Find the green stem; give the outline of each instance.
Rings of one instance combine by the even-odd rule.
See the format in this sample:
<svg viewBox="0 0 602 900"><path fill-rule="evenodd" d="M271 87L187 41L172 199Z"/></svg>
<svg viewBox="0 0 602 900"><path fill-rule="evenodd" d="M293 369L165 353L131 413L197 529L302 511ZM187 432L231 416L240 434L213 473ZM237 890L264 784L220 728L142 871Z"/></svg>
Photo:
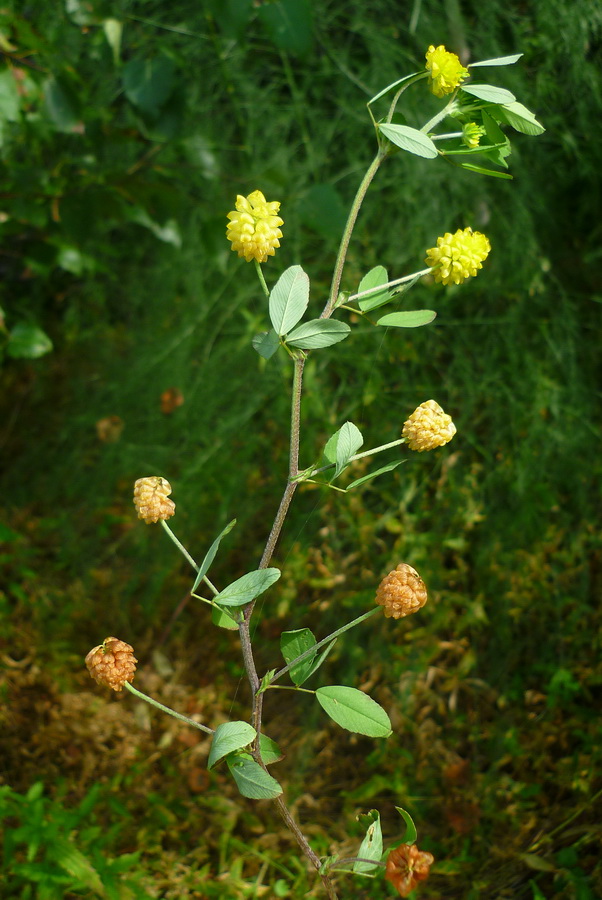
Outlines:
<svg viewBox="0 0 602 900"><path fill-rule="evenodd" d="M452 96L447 105L427 122L420 130L422 132L426 134L430 131L441 121L448 116L450 111L455 104L457 92L457 90Z"/></svg>
<svg viewBox="0 0 602 900"><path fill-rule="evenodd" d="M191 556L187 550L164 520L161 520L161 525L169 537L177 547L194 569L198 573L200 567ZM217 589L207 577L208 576L203 576L203 580L214 594L216 596L219 592Z"/></svg>
<svg viewBox="0 0 602 900"><path fill-rule="evenodd" d="M348 459L352 462L384 451L400 445L406 442L406 438L402 438L393 441L354 455ZM298 483L308 481L316 475L335 467L336 463L330 463L324 466L316 468L311 468L298 474ZM313 482L318 484L321 482Z"/></svg>
<svg viewBox="0 0 602 900"><path fill-rule="evenodd" d="M286 666L277 672L270 681L270 687L277 680L289 671L293 667L303 661L323 646L347 631L366 620L377 613L383 610L378 606L373 609L363 614L321 640L294 659Z"/></svg>
<svg viewBox="0 0 602 900"><path fill-rule="evenodd" d="M270 688L284 690L290 690L309 693L315 695L316 691L309 689L305 689L298 686L291 686L271 685L271 684L267 686Z"/></svg>
<svg viewBox="0 0 602 900"><path fill-rule="evenodd" d="M183 715L164 705L138 690L130 684L126 682L124 686L130 693L149 704L183 722L208 734L214 734L214 730Z"/></svg>
<svg viewBox="0 0 602 900"><path fill-rule="evenodd" d="M269 300L270 292L266 282L261 268L261 264L254 258L255 269L263 290Z"/></svg>

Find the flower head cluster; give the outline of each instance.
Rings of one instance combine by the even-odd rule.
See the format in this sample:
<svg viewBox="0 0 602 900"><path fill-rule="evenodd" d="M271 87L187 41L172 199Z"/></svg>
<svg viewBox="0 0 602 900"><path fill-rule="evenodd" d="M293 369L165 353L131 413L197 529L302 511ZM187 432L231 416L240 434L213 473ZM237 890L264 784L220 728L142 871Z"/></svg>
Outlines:
<svg viewBox="0 0 602 900"><path fill-rule="evenodd" d="M402 431L402 435L411 450L420 452L435 449L448 443L456 433L456 428L450 416L444 412L440 405L435 400L429 400L419 405L405 422Z"/></svg>
<svg viewBox="0 0 602 900"><path fill-rule="evenodd" d="M474 122L470 122L463 125L462 134L462 141L468 148L473 149L479 146L481 137L486 133L485 128Z"/></svg>
<svg viewBox="0 0 602 900"><path fill-rule="evenodd" d="M433 94L440 98L454 91L469 74L467 69L463 67L457 55L447 51L444 45L436 47L430 45L426 54L426 68L429 72L429 86Z"/></svg>
<svg viewBox="0 0 602 900"><path fill-rule="evenodd" d="M249 262L253 260L262 263L275 254L275 249L280 246L279 239L283 236L279 226L283 225L283 221L277 214L280 208L280 201L267 202L262 192L257 190L245 197L238 194L234 210L228 213L229 222L226 233L227 237L232 243L232 250Z"/></svg>
<svg viewBox="0 0 602 900"><path fill-rule="evenodd" d="M134 656L132 646L114 637L107 637L102 644L92 649L85 658L85 662L91 676L98 684L104 685L118 692L122 690L125 683L129 683L133 681L137 660Z"/></svg>
<svg viewBox="0 0 602 900"><path fill-rule="evenodd" d="M377 590L376 597L376 602L383 607L384 614L388 618L392 617L398 619L416 612L425 605L427 598L427 592L425 584L416 570L407 564L401 563L382 580Z"/></svg>
<svg viewBox="0 0 602 900"><path fill-rule="evenodd" d="M389 852L387 860L385 878L392 883L394 887L402 897L407 897L420 881L424 881L428 877L430 867L435 860L431 853L419 850L415 844L403 844Z"/></svg>
<svg viewBox="0 0 602 900"><path fill-rule="evenodd" d="M172 491L170 483L166 479L159 476L149 476L136 480L134 488L134 504L139 517L147 524L155 523L161 520L166 520L175 514L175 503L168 498Z"/></svg>
<svg viewBox="0 0 602 900"><path fill-rule="evenodd" d="M437 239L437 246L427 250L426 264L434 268L433 275L436 282L448 285L453 283L460 284L468 277L476 275L490 251L491 246L487 237L479 232L473 232L471 228L457 229L454 234L448 233Z"/></svg>

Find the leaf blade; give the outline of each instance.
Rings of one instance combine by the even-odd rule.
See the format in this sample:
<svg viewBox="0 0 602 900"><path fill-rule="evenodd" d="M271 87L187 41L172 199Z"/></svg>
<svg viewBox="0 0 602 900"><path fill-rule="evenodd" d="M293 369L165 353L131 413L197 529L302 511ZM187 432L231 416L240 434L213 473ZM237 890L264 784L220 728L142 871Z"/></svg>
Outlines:
<svg viewBox="0 0 602 900"><path fill-rule="evenodd" d="M242 721L231 721L219 725L215 730L206 768L211 769L222 759L229 754L248 746L256 738L256 731L249 723Z"/></svg>
<svg viewBox="0 0 602 900"><path fill-rule="evenodd" d="M434 310L423 309L425 310L419 310L403 311L384 315L375 323L380 326L412 328L419 327L428 324L434 320L437 314Z"/></svg>
<svg viewBox="0 0 602 900"><path fill-rule="evenodd" d="M432 159L438 157L438 151L433 141L424 133L408 126L383 123L378 125L380 132L390 141L401 149L423 158Z"/></svg>
<svg viewBox="0 0 602 900"><path fill-rule="evenodd" d="M327 686L316 690L316 698L326 713L339 725L349 731L373 737L389 737L392 732L391 724L388 716L384 709L370 697L357 689L344 686Z"/></svg>
<svg viewBox="0 0 602 900"><path fill-rule="evenodd" d="M251 799L273 799L282 793L282 789L278 782L270 775L255 761L245 756L238 756L227 760L228 767L235 781L240 793L244 796Z"/></svg>
<svg viewBox="0 0 602 900"><path fill-rule="evenodd" d="M283 272L270 294L269 301L269 314L275 333L280 336L284 336L299 322L308 306L310 285L309 278L300 265L294 265Z"/></svg>
<svg viewBox="0 0 602 900"><path fill-rule="evenodd" d="M325 348L345 339L351 331L350 326L343 322L331 319L316 319L302 324L286 335L286 343L290 346L308 350Z"/></svg>
<svg viewBox="0 0 602 900"><path fill-rule="evenodd" d="M280 578L281 572L276 568L266 568L252 571L235 580L215 596L214 602L219 605L229 607L235 607L244 605L250 602L266 590Z"/></svg>

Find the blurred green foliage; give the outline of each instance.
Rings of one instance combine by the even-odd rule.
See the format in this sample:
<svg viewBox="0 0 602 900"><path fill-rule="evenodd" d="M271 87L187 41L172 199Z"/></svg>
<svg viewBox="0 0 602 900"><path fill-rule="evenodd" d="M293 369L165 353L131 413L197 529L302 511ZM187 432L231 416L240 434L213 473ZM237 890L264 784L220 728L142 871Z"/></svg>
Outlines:
<svg viewBox="0 0 602 900"><path fill-rule="evenodd" d="M166 703L201 704L206 715L245 718L245 686L232 706L232 686L243 673L230 637L208 632L201 612L189 606L170 619L190 587L190 575L158 530L134 522L130 488L138 476L160 472L171 480L178 509L173 528L198 559L230 518L239 519L216 559L215 579L226 584L256 563L285 478L288 369L275 358L266 365L249 346L267 313L251 270L231 254L223 233L236 194L258 189L282 203L283 247L264 269L271 284L286 266L301 262L310 275L315 313L322 307L345 211L374 147L364 103L383 86L420 66L430 42L479 59L523 51L521 63L504 71L504 83L535 110L548 131L536 140L513 140L512 184L397 155L383 168L361 214L343 285L351 289L378 263L394 277L416 269L439 233L470 224L488 233L494 250L480 277L456 290L417 284L416 297L439 312L435 324L406 335L357 331L327 358L316 352L308 366L301 464L309 465L342 422L352 417L372 444L397 439L403 420L419 402L434 396L454 418L459 433L448 449L418 457L348 497L300 491L277 556L283 572L276 601L264 602L257 640L260 666L274 664L282 630L310 626L318 638L371 605L378 578L403 559L420 569L431 600L410 628L372 619L359 640L338 644L328 660L329 676L367 687L395 718L395 736L383 748L337 735L307 706L268 700L269 735L290 748L278 776L314 828L316 851L355 853L361 837L343 826L357 810L380 806L386 845L399 832L394 803L411 810L422 845L437 856L429 897L591 898L602 895L595 800L599 786L599 599L602 592L600 509L600 180L602 11L594 1L415 3L404 11L393 0L309 2L78 0L5 2L0 10L0 163L0 296L3 363L0 393L1 635L11 665L3 677L2 780L23 796L34 781L55 785L61 766L74 780L69 796L42 800L54 832L71 843L72 819L96 777L108 797L115 769L130 766L121 731L94 751L95 767L79 767L96 711L61 705L63 693L93 691L80 663L87 650L110 633L134 643L150 692ZM170 802L152 801L151 823L133 847L121 832L112 843L78 833L75 846L88 859L112 860L146 845L139 869L166 896L220 896L226 874L236 896L254 896L264 876L278 896L310 894L304 872L267 811L240 808L225 783L198 786L197 757L174 727L156 719L132 731L128 815L144 818L149 785ZM3 878L31 879L26 896L37 896L34 879L5 860ZM151 653L158 643L178 667L168 675ZM353 896L386 896L386 888L369 884ZM126 712L107 699L102 723ZM321 807L307 803L308 784Z"/></svg>

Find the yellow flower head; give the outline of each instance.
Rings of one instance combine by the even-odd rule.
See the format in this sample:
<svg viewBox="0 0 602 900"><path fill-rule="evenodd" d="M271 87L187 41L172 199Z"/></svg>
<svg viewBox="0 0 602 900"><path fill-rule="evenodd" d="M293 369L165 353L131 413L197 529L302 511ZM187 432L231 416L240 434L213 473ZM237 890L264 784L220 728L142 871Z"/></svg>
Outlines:
<svg viewBox="0 0 602 900"><path fill-rule="evenodd" d="M426 67L429 72L429 86L434 95L441 98L447 94L452 93L469 74L467 69L463 67L457 55L447 51L443 45L436 47L430 45L426 55Z"/></svg>
<svg viewBox="0 0 602 900"><path fill-rule="evenodd" d="M465 145L471 149L474 149L479 146L481 136L485 134L485 128L473 122L463 124L462 140Z"/></svg>
<svg viewBox="0 0 602 900"><path fill-rule="evenodd" d="M262 192L257 190L246 197L237 195L236 210L228 213L229 222L226 234L228 239L232 242L232 249L247 261L256 260L261 263L266 261L269 256L273 256L276 248L280 247L279 238L283 237L280 228L284 221L277 215L280 208L280 201L267 202Z"/></svg>
<svg viewBox="0 0 602 900"><path fill-rule="evenodd" d="M433 275L436 282L446 284L461 284L467 277L476 275L490 251L491 246L487 237L479 232L473 232L471 228L457 229L455 234L448 233L437 239L437 246L428 250L425 262L430 266L434 268Z"/></svg>
<svg viewBox="0 0 602 900"><path fill-rule="evenodd" d="M437 402L432 399L421 404L417 408L404 423L402 435L411 450L421 452L434 449L448 443L456 433L456 428L450 416L446 414Z"/></svg>

